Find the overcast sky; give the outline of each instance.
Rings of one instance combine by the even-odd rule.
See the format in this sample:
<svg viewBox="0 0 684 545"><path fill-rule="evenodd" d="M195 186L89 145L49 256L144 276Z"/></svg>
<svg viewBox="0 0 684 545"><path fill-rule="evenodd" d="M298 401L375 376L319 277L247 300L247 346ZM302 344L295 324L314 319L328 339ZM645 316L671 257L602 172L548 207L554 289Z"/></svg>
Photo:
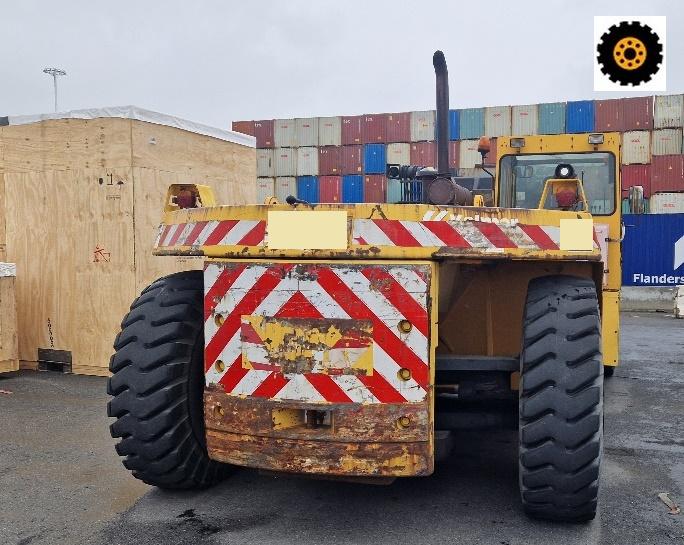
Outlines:
<svg viewBox="0 0 684 545"><path fill-rule="evenodd" d="M41 71L46 65L64 68L69 74L60 80L60 110L131 104L220 127L229 127L231 120L352 114L430 109L434 107L434 77L430 58L435 49L443 49L449 65L451 108L603 98L620 95L593 92L593 15L667 15L668 93L684 93L684 3L677 1L490 0L450 1L297 0L245 1L159 0L155 1L21 0L3 2L0 44L3 77L0 81L0 115L44 113L53 110L52 80Z"/></svg>

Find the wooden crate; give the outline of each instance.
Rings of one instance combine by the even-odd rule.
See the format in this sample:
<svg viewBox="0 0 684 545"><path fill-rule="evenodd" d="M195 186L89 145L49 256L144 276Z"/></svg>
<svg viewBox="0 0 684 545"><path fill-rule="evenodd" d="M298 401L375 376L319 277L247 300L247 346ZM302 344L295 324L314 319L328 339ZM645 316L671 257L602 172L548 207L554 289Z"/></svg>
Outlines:
<svg viewBox="0 0 684 545"><path fill-rule="evenodd" d="M15 294L15 280L16 270L14 264L4 263L0 263L0 373L15 371L19 369L17 329L17 312Z"/></svg>
<svg viewBox="0 0 684 545"><path fill-rule="evenodd" d="M256 202L256 149L237 141L211 137L165 125L129 119L103 117L92 119L56 119L21 125L0 127L0 259L17 263L17 288L19 356L23 367L36 367L39 349L63 350L71 353L74 373L106 375L112 344L123 316L138 293L156 278L177 271L202 267L201 259L152 256L153 246L167 188L171 183L194 183L211 185L220 203L233 204Z"/></svg>

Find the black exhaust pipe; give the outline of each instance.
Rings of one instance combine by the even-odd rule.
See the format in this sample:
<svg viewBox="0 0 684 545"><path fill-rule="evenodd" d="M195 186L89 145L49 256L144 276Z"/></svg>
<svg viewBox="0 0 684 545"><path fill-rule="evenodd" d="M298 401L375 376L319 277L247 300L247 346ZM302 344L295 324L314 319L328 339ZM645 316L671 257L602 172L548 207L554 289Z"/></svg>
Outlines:
<svg viewBox="0 0 684 545"><path fill-rule="evenodd" d="M433 54L433 64L436 76L436 109L437 139L437 160L438 172L441 174L449 174L449 128L448 124L449 104L448 72L445 57L442 51L438 50Z"/></svg>

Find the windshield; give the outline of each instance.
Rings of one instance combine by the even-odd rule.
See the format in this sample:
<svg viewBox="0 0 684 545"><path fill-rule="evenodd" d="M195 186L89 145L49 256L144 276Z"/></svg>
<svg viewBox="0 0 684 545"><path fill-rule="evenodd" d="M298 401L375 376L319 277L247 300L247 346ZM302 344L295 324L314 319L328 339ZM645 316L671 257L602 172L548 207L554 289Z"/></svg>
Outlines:
<svg viewBox="0 0 684 545"><path fill-rule="evenodd" d="M582 180L591 213L595 215L611 215L615 209L615 158L611 153L598 152L594 153L536 154L507 155L501 158L500 165L500 206L512 208L537 208L547 179L555 178L554 171L559 164L568 163L572 165L578 178Z"/></svg>

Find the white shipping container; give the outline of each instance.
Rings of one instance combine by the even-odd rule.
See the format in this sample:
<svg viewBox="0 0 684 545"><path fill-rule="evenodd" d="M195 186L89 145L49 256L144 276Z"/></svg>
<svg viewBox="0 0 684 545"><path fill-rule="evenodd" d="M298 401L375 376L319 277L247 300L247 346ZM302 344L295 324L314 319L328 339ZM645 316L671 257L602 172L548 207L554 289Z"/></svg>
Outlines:
<svg viewBox="0 0 684 545"><path fill-rule="evenodd" d="M491 176L481 168L459 168L457 172L458 172L458 177L464 178L487 178Z"/></svg>
<svg viewBox="0 0 684 545"><path fill-rule="evenodd" d="M387 145L386 152L386 163L391 164L410 165L410 144L406 143L392 143Z"/></svg>
<svg viewBox="0 0 684 545"><path fill-rule="evenodd" d="M318 140L318 146L341 146L341 117L319 117Z"/></svg>
<svg viewBox="0 0 684 545"><path fill-rule="evenodd" d="M435 113L434 109L429 111L416 111L412 112L410 117L411 121L411 142L430 141L435 141Z"/></svg>
<svg viewBox="0 0 684 545"><path fill-rule="evenodd" d="M292 176L296 176L297 171L296 167L297 163L297 155L296 148L275 148L274 152L275 172L275 177Z"/></svg>
<svg viewBox="0 0 684 545"><path fill-rule="evenodd" d="M256 149L257 161L257 177L271 177L275 176L274 149Z"/></svg>
<svg viewBox="0 0 684 545"><path fill-rule="evenodd" d="M317 147L299 147L297 150L297 176L304 176L309 175L318 176L318 160L319 156Z"/></svg>
<svg viewBox="0 0 684 545"><path fill-rule="evenodd" d="M646 164L650 163L650 131L629 131L622 134L622 164L626 165L633 164Z"/></svg>
<svg viewBox="0 0 684 545"><path fill-rule="evenodd" d="M319 122L318 118L298 118L294 121L296 122L297 142L297 146L303 147L314 146L318 146L318 134Z"/></svg>
<svg viewBox="0 0 684 545"><path fill-rule="evenodd" d="M513 106L511 111L512 121L512 134L517 136L534 135L538 133L538 107L537 103L532 105L525 105Z"/></svg>
<svg viewBox="0 0 684 545"><path fill-rule="evenodd" d="M500 106L498 107L489 107L485 108L485 135L490 137L505 136L511 135L511 106Z"/></svg>
<svg viewBox="0 0 684 545"><path fill-rule="evenodd" d="M256 204L264 204L266 200L270 198L275 196L275 178L271 177L262 177L257 179Z"/></svg>
<svg viewBox="0 0 684 545"><path fill-rule="evenodd" d="M665 193L658 193L651 195L649 202L649 213L663 214L666 213L684 213L684 193L676 193L669 192Z"/></svg>
<svg viewBox="0 0 684 545"><path fill-rule="evenodd" d="M654 130L651 137L652 139L652 155L677 155L682 153L682 128L677 129L664 129Z"/></svg>
<svg viewBox="0 0 684 545"><path fill-rule="evenodd" d="M654 110L654 128L661 128L682 127L684 119L684 95L668 95L664 96L656 96Z"/></svg>
<svg viewBox="0 0 684 545"><path fill-rule="evenodd" d="M475 168L476 165L482 163L482 155L477 151L478 145L478 140L460 140L459 159L459 169L470 169Z"/></svg>
<svg viewBox="0 0 684 545"><path fill-rule="evenodd" d="M296 130L296 124L294 119L276 119L274 122L274 143L276 148L281 147L297 147Z"/></svg>
<svg viewBox="0 0 684 545"><path fill-rule="evenodd" d="M297 191L296 177L277 177L275 180L275 197L279 202L284 203L287 196L291 195L296 197Z"/></svg>

